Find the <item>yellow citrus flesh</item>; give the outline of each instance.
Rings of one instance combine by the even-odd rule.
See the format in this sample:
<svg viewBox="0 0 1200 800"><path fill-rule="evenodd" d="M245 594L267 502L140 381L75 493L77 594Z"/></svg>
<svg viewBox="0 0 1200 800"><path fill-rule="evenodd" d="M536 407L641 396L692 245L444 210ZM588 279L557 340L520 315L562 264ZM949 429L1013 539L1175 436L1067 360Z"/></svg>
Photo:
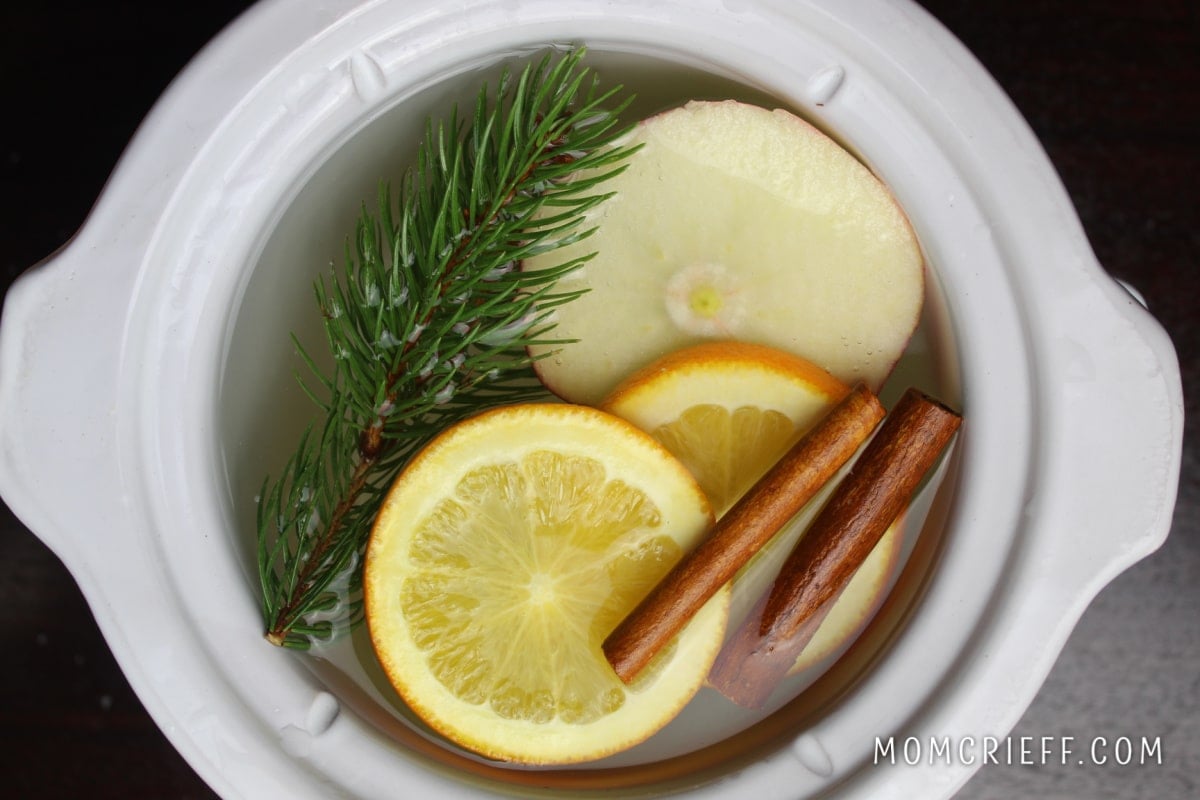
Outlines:
<svg viewBox="0 0 1200 800"><path fill-rule="evenodd" d="M672 353L627 378L601 403L603 408L650 433L691 469L720 517L806 431L849 391L846 385L808 361L770 347L733 341L698 344Z"/></svg>
<svg viewBox="0 0 1200 800"><path fill-rule="evenodd" d="M650 437L628 423L599 410L562 404L529 404L490 411L449 429L411 461L388 494L373 531L364 572L367 620L378 659L401 697L429 726L452 741L489 758L531 764L571 763L603 757L641 742L671 719L699 689L724 636L729 604L728 591L714 598L630 687L620 682L600 651L604 638L676 561L706 533L713 519L709 504L687 469Z"/></svg>
<svg viewBox="0 0 1200 800"><path fill-rule="evenodd" d="M602 403L602 408L633 423L655 437L691 470L720 517L808 430L849 391L849 387L809 361L771 347L735 341L722 341L695 345L677 351L649 365L623 381ZM796 670L813 663L837 649L858 631L880 600L901 539L894 525L860 568L797 663ZM739 602L752 602L769 584L781 563L838 481L836 477L735 579L735 584L754 587L739 593Z"/></svg>

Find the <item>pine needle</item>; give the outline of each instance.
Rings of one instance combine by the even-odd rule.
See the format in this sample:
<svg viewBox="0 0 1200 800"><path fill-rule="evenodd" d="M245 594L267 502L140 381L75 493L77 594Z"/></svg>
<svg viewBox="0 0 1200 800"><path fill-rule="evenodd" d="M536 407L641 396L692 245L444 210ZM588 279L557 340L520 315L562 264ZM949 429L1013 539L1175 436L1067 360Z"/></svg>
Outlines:
<svg viewBox="0 0 1200 800"><path fill-rule="evenodd" d="M549 340L549 312L575 295L554 290L558 279L580 267L587 259L572 259L550 269L521 272L521 260L585 238L584 214L609 196L599 191L604 181L621 171L631 149L622 144L620 88L602 91L594 75L581 65L582 49L527 65L516 79L505 70L493 95L486 85L479 92L469 124L459 123L456 111L444 123L429 122L413 168L405 174L397 193L383 185L374 215L364 206L341 267L313 287L334 365L328 375L300 348L314 384L302 383L325 417L305 433L277 480L265 483L257 508L258 560L266 638L275 645L305 649L351 628L362 619L361 564L373 519L390 484L411 456L444 427L486 408L544 396L532 372L528 345Z"/></svg>

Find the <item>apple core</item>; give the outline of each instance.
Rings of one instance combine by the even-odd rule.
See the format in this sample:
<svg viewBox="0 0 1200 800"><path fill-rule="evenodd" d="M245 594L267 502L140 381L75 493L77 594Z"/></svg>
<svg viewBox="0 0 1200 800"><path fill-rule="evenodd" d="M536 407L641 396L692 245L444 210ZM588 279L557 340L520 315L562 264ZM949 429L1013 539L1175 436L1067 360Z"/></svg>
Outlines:
<svg viewBox="0 0 1200 800"><path fill-rule="evenodd" d="M668 279L665 290L665 304L668 315L675 326L689 335L705 337L735 337L745 313L741 283L733 272L719 263L700 263L683 267Z"/></svg>

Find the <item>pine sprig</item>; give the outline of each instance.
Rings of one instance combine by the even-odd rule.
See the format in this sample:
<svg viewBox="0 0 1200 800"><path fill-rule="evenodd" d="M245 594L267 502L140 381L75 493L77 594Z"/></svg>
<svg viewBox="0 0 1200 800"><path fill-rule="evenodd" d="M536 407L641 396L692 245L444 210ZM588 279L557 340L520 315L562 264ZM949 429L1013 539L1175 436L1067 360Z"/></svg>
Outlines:
<svg viewBox="0 0 1200 800"><path fill-rule="evenodd" d="M514 76L504 71L493 96L486 85L479 93L469 123L460 123L456 111L442 124L429 123L413 168L405 175L396 196L382 186L375 215L364 206L341 269L316 283L315 291L334 365L328 373L296 342L313 378L303 388L323 412L324 421L308 430L276 481L265 483L257 509L258 559L267 640L274 644L303 649L359 622L362 616L360 564L373 518L390 484L411 455L446 426L488 407L543 396L531 369L530 345L552 342L549 314L575 295L555 289L558 279L581 266L587 258L569 259L553 268L524 272L517 267L522 260L588 237L584 214L607 198L600 185L621 170L631 149L621 144L619 115L629 101L618 98L619 89L602 90L577 49L555 60L548 56Z"/></svg>

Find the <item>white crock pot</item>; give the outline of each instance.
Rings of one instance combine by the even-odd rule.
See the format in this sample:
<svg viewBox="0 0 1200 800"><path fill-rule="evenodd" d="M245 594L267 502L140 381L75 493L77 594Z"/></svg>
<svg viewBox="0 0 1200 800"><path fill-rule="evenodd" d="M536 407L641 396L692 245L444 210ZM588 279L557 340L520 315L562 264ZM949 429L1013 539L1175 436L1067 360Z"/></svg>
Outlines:
<svg viewBox="0 0 1200 800"><path fill-rule="evenodd" d="M1182 402L1176 358L1161 328L1095 262L1064 191L1028 128L976 61L925 13L904 0L333 0L316 4L266 0L229 27L175 82L139 131L86 225L65 249L25 275L6 297L0 331L0 488L8 505L70 566L131 684L173 743L225 798L470 797L493 794L644 795L686 791L698 797L947 797L968 778L979 759L894 767L873 763L878 739L1005 736L1029 703L1087 602L1117 573L1157 547L1168 531L1182 440ZM295 362L287 336L310 308L310 280L334 258L362 199L411 151L427 115L471 94L494 64L551 43L581 43L650 107L706 92L772 98L802 113L850 146L893 188L924 244L933 279L916 357L941 393L962 407L966 420L920 539L883 610L852 649L805 692L762 722L698 752L602 769L510 770L455 754L426 736L334 657L302 658L264 644L260 628L251 532L253 493L299 423L285 402Z"/></svg>

